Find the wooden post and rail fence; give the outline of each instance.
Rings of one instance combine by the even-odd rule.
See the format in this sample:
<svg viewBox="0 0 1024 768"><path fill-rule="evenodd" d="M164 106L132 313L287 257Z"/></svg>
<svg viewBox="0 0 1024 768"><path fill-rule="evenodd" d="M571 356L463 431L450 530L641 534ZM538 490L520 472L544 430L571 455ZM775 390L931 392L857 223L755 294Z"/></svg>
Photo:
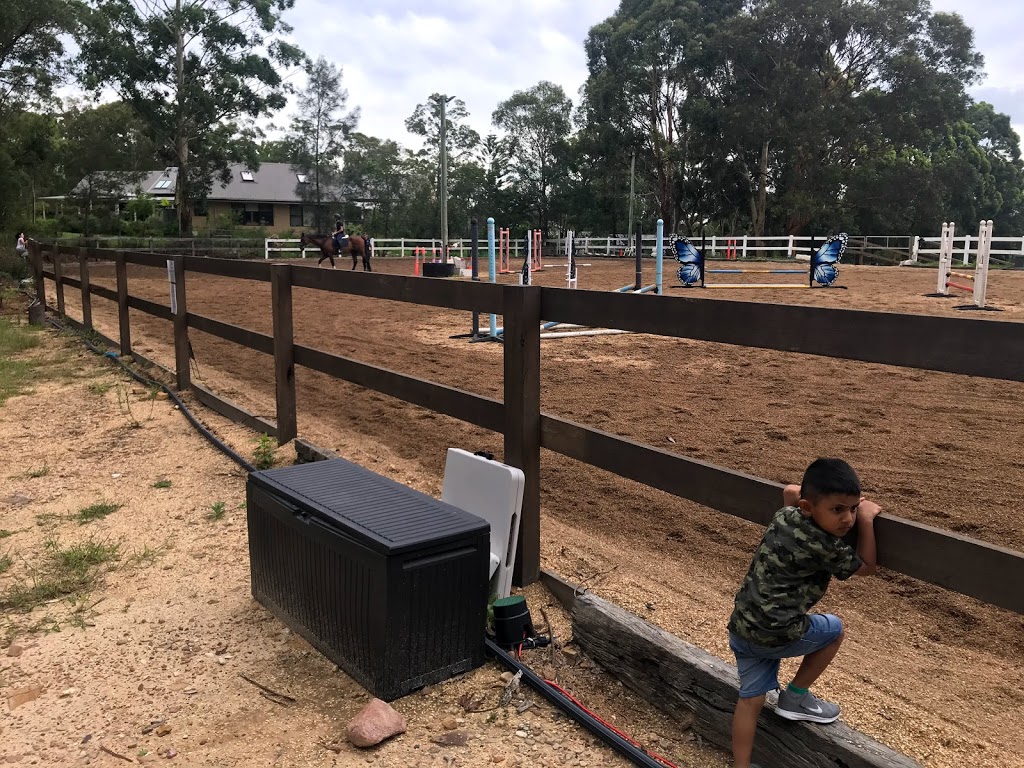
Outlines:
<svg viewBox="0 0 1024 768"><path fill-rule="evenodd" d="M119 341L104 339L124 355L132 355L129 308L172 321L177 388L193 392L202 404L285 443L297 436L296 366L317 371L504 435L504 460L526 472L526 482L515 581L522 586L538 580L540 569L540 493L542 448L760 525L767 525L779 504L781 484L676 454L544 413L540 410L540 319L590 326L1020 382L1024 382L1024 356L1008 352L1024 348L1024 323L731 301L429 279L373 273L316 270L297 265L178 256L171 259L176 309L130 294L127 264L167 269L167 256L141 252L51 247L52 266L47 267L40 243L30 244L37 296L45 304L48 280L56 287L56 311L74 325L92 330L91 296L107 299L117 306ZM294 343L292 291L294 287L504 316L504 400L493 399ZM875 521L880 566L1024 615L1024 553L887 514ZM190 328L273 357L276 386L276 421L256 416L189 380ZM270 283L273 297L273 336L190 312L187 304L186 275L199 273ZM90 258L114 262L117 290L90 283ZM66 317L63 293L66 286L82 291L82 321ZM77 278L66 268L77 261Z"/></svg>

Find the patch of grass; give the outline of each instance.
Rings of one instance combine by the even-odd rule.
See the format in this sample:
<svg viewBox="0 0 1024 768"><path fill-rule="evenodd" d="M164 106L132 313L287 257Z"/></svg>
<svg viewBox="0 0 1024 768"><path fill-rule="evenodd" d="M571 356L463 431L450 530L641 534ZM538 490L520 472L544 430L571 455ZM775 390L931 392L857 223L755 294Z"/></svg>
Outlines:
<svg viewBox="0 0 1024 768"><path fill-rule="evenodd" d="M63 364L58 360L17 360L13 356L40 345L39 327L12 324L9 320L0 318L0 406L10 397L30 392L33 383L44 380L69 381L76 378L75 367Z"/></svg>
<svg viewBox="0 0 1024 768"><path fill-rule="evenodd" d="M225 502L219 501L211 505L211 510L207 515L207 520L216 521L220 520L224 517L226 508Z"/></svg>
<svg viewBox="0 0 1024 768"><path fill-rule="evenodd" d="M9 552L0 555L0 574L2 574L9 570L13 566L14 561Z"/></svg>
<svg viewBox="0 0 1024 768"><path fill-rule="evenodd" d="M116 560L120 557L120 545L116 543L109 543L91 539L71 546L65 549L61 549L55 540L47 541L47 547L53 552L53 556L60 570L73 574L83 573L92 567Z"/></svg>
<svg viewBox="0 0 1024 768"><path fill-rule="evenodd" d="M131 556L130 563L137 565L152 565L159 558L171 550L172 546L170 539L155 547L146 544L142 551Z"/></svg>
<svg viewBox="0 0 1024 768"><path fill-rule="evenodd" d="M0 357L8 357L39 345L40 341L36 327L24 325L14 325L9 320L0 319Z"/></svg>
<svg viewBox="0 0 1024 768"><path fill-rule="evenodd" d="M172 481L167 479L162 479L153 483L151 487L155 489L166 489L172 487Z"/></svg>
<svg viewBox="0 0 1024 768"><path fill-rule="evenodd" d="M49 475L50 471L48 466L44 465L42 468L29 471L27 476L30 478L40 478Z"/></svg>
<svg viewBox="0 0 1024 768"><path fill-rule="evenodd" d="M268 435L264 433L259 438L257 446L253 453L254 457L255 465L258 470L263 470L272 468L274 463L274 448L273 441Z"/></svg>
<svg viewBox="0 0 1024 768"><path fill-rule="evenodd" d="M23 394L29 391L35 366L30 362L14 360L0 356L0 405L4 404L10 397Z"/></svg>
<svg viewBox="0 0 1024 768"><path fill-rule="evenodd" d="M93 521L105 518L122 507L122 504L106 502L100 502L81 509L75 517L81 526Z"/></svg>
<svg viewBox="0 0 1024 768"><path fill-rule="evenodd" d="M13 536L17 532L6 529L0 529L0 540Z"/></svg>
<svg viewBox="0 0 1024 768"><path fill-rule="evenodd" d="M112 385L108 382L93 382L88 385L88 390L93 393L99 395L103 395L111 389Z"/></svg>
<svg viewBox="0 0 1024 768"><path fill-rule="evenodd" d="M54 538L45 543L46 560L42 567L27 580L14 584L0 598L0 608L27 611L43 603L53 600L83 594L95 587L104 571L103 566L120 559L120 544L90 539L63 549Z"/></svg>

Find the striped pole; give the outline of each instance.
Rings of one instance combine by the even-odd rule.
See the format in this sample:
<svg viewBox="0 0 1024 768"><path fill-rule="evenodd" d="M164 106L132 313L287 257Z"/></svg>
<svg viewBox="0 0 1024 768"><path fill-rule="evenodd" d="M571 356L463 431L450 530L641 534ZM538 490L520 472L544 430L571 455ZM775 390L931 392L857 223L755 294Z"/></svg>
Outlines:
<svg viewBox="0 0 1024 768"><path fill-rule="evenodd" d="M656 225L656 242L655 246L656 252L656 285L658 294L663 296L663 261L664 239L664 224L663 219L658 218Z"/></svg>
<svg viewBox="0 0 1024 768"><path fill-rule="evenodd" d="M811 287L807 284L799 283L770 284L763 283L725 283L721 284L707 284L702 287L709 289L807 289Z"/></svg>
<svg viewBox="0 0 1024 768"><path fill-rule="evenodd" d="M496 283L496 259L495 236L495 221L493 217L488 217L487 222L488 252L489 282ZM497 335L496 315L492 313L490 316L489 329L491 338L495 338Z"/></svg>

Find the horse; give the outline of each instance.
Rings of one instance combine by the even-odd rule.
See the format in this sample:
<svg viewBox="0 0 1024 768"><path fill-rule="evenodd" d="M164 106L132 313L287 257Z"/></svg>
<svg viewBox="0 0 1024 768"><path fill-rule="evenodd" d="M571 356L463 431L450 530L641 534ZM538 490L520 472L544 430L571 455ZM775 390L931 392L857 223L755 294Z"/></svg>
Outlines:
<svg viewBox="0 0 1024 768"><path fill-rule="evenodd" d="M306 245L314 245L318 247L321 253L318 266L327 258L333 269L335 255L340 257L347 252L351 253L352 259L352 270L356 269L360 257L362 261L363 271L373 272L370 263L373 248L371 238L355 235L348 236L348 243L341 249L337 251L333 237L329 235L312 234L302 233L299 242L300 252L304 255Z"/></svg>

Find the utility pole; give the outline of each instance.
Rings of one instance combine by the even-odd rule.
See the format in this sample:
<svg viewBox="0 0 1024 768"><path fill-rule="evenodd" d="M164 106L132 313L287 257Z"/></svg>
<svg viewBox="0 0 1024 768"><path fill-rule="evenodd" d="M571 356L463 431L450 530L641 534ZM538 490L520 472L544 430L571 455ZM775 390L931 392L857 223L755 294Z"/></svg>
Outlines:
<svg viewBox="0 0 1024 768"><path fill-rule="evenodd" d="M447 207L448 199L447 176L447 128L446 107L448 102L455 98L441 95L440 111L440 201L442 251L445 262L448 263L448 211Z"/></svg>

